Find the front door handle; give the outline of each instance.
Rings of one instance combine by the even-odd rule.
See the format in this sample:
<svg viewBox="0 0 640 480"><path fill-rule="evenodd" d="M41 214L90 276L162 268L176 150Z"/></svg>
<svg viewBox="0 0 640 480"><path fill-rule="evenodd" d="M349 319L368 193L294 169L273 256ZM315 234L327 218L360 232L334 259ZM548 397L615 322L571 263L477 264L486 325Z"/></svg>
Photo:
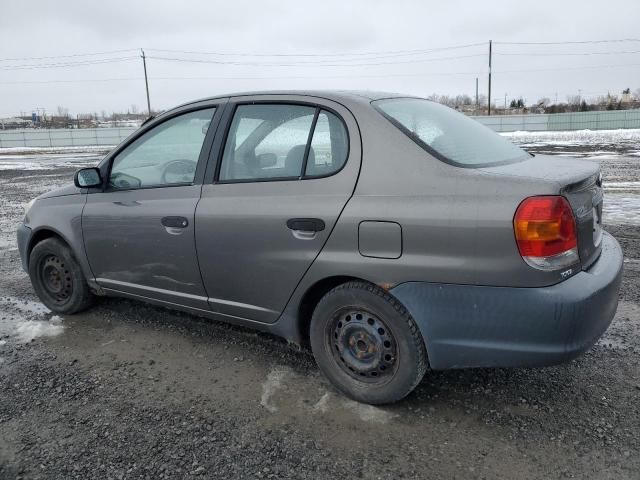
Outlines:
<svg viewBox="0 0 640 480"><path fill-rule="evenodd" d="M286 221L286 223L288 228L295 231L306 232L319 232L325 230L325 223L322 219L312 218L293 218Z"/></svg>
<svg viewBox="0 0 640 480"><path fill-rule="evenodd" d="M169 233L174 233L169 230L174 230L179 229L177 230L185 229L189 224L187 218L179 216L166 216L161 219L161 224L166 228Z"/></svg>

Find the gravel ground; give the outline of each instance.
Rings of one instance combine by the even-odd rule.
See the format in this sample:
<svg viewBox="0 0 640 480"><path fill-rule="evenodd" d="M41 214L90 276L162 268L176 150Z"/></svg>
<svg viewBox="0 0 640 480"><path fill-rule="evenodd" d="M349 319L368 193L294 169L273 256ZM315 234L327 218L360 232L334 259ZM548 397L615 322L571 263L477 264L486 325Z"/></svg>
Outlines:
<svg viewBox="0 0 640 480"><path fill-rule="evenodd" d="M277 338L126 300L104 299L87 313L60 319L41 307L20 264L13 233L22 215L22 205L37 194L69 181L74 167L59 165L30 172L6 169L0 173L0 479L27 478L83 479L186 478L505 478L640 478L640 226L619 224L606 226L620 241L625 252L625 273L618 314L604 338L581 358L567 364L543 369L482 369L428 373L421 385L405 400L384 409L358 404L339 396L320 375L309 353L293 351Z"/></svg>

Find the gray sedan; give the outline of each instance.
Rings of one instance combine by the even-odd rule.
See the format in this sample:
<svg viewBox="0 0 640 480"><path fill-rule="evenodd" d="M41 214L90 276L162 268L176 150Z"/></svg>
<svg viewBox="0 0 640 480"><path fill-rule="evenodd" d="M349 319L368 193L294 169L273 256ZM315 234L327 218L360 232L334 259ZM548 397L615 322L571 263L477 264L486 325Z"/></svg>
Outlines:
<svg viewBox="0 0 640 480"><path fill-rule="evenodd" d="M598 165L584 161L529 155L480 124L444 106L419 98L368 92L273 92L222 96L182 105L151 119L94 167L77 171L74 184L45 194L31 202L18 233L21 258L40 300L55 313L73 314L89 307L97 296L109 295L133 298L270 332L300 346L310 346L320 368L338 390L357 400L374 404L397 401L413 390L428 369L540 366L566 361L587 350L607 328L616 312L622 269L622 252L616 240L601 229L602 183Z"/></svg>

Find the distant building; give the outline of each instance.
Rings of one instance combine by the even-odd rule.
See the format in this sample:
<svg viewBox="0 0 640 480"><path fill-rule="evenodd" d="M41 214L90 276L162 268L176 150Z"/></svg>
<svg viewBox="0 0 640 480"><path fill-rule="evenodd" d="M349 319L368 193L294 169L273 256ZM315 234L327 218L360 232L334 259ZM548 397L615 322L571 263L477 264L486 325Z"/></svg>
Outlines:
<svg viewBox="0 0 640 480"><path fill-rule="evenodd" d="M9 117L7 118L0 118L0 129L10 129L25 128L29 128L33 126L32 121L17 117Z"/></svg>

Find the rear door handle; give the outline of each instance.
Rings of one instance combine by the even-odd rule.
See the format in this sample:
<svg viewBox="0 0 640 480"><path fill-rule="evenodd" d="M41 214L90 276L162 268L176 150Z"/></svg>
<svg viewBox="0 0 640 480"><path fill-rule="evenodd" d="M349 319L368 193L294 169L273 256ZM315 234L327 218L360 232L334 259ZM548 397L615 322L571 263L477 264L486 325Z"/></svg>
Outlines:
<svg viewBox="0 0 640 480"><path fill-rule="evenodd" d="M189 224L187 218L179 216L166 216L161 219L161 222L164 227L168 229L182 229L186 228Z"/></svg>
<svg viewBox="0 0 640 480"><path fill-rule="evenodd" d="M319 232L325 230L325 223L322 219L312 218L293 218L288 220L287 220L286 224L288 228L295 231L308 232Z"/></svg>

